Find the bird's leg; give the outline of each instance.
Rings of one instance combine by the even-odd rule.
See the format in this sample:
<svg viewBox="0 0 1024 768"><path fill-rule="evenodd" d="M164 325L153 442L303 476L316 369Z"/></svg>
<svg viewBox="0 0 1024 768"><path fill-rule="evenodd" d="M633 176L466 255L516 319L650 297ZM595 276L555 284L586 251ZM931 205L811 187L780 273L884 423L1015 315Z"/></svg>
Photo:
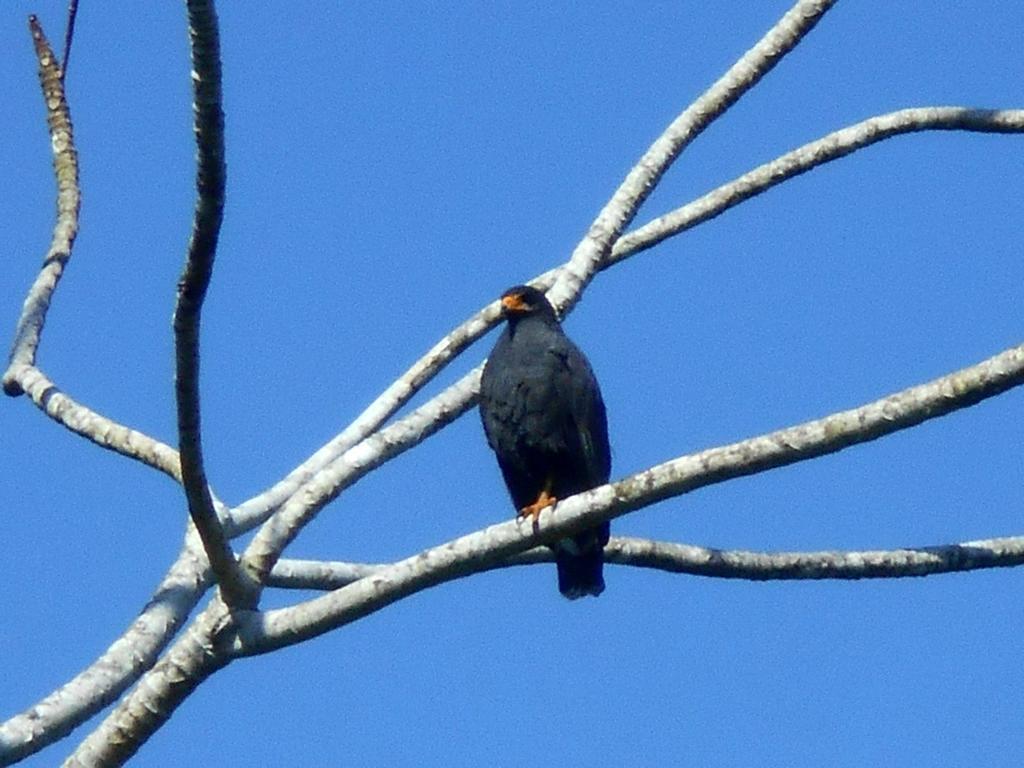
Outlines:
<svg viewBox="0 0 1024 768"><path fill-rule="evenodd" d="M551 489L552 481L549 479L538 495L535 502L519 510L519 517L529 517L536 523L540 513L544 509L556 504L557 498L551 495Z"/></svg>

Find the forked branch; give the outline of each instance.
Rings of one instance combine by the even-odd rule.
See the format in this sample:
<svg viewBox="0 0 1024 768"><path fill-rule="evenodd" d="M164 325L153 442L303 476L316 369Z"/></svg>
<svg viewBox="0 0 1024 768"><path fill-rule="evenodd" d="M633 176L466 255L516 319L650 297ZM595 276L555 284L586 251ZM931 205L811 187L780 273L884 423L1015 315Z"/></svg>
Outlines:
<svg viewBox="0 0 1024 768"><path fill-rule="evenodd" d="M626 234L616 242L609 258L601 268L606 268L721 214L742 202L766 191L789 179L879 142L905 134L927 131L962 131L988 133L1024 133L1024 110L1016 109L998 110L946 106L909 108L870 118L831 133L820 139L808 143L752 170L693 201Z"/></svg>
<svg viewBox="0 0 1024 768"><path fill-rule="evenodd" d="M39 78L43 92L52 147L54 172L57 182L57 215L50 246L43 260L43 267L29 291L16 327L8 367L3 377L3 388L8 395L18 396L24 391L19 379L24 368L34 366L42 331L53 293L62 276L64 268L70 258L78 227L80 203L79 171L69 107L65 98L60 66L35 16L29 16L29 24L39 68Z"/></svg>
<svg viewBox="0 0 1024 768"><path fill-rule="evenodd" d="M592 224L559 275L556 283L548 297L563 316L574 305L589 282L606 261L613 245L635 216L640 207L681 152L714 121L755 85L814 28L837 0L800 0L748 51L703 94L681 113L656 140L635 165Z"/></svg>

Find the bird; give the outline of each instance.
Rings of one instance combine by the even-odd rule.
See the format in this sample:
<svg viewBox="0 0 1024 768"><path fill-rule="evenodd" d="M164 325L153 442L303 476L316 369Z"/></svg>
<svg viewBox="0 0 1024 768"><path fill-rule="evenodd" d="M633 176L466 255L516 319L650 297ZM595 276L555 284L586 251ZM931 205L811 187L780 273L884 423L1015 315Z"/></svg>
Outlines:
<svg viewBox="0 0 1024 768"><path fill-rule="evenodd" d="M518 516L536 520L541 511L560 500L609 482L611 459L605 403L589 360L565 334L554 309L542 291L521 284L504 291L500 304L506 325L483 369L480 390L480 413L487 442L493 450ZM559 592L568 599L600 595L605 587L603 575L603 549L609 540L610 524L606 522L550 544L555 554Z"/></svg>

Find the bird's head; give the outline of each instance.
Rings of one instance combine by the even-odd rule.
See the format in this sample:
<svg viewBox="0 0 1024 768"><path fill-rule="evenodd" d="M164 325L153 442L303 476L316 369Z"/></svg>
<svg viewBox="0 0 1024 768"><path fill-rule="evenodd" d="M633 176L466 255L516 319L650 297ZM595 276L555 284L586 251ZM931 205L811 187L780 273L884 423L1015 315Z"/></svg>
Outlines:
<svg viewBox="0 0 1024 768"><path fill-rule="evenodd" d="M521 285L509 289L502 294L501 301L503 315L511 322L515 322L526 317L535 316L556 319L555 311L543 292L531 286Z"/></svg>

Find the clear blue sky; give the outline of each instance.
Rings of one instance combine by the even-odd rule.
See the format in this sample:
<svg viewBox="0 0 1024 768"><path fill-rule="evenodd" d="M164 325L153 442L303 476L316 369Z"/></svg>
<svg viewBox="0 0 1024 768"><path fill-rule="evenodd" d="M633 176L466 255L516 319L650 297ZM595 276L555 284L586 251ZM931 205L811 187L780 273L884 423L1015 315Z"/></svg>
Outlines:
<svg viewBox="0 0 1024 768"><path fill-rule="evenodd" d="M431 10L366 3L221 3L229 188L221 248L204 317L203 398L208 475L222 498L235 504L264 489L331 437L431 344L505 288L561 263L648 142L790 6L773 3L450 4ZM274 655L238 662L203 685L138 755L138 765L707 765L1016 765L1023 750L1024 569L896 581L756 584L703 579L608 566L603 597L571 604L558 596L552 565L490 573L422 593L343 630ZM1024 137L945 133L897 138L799 178L598 277L566 325L597 369L609 408L616 478L676 456L848 408L983 359L1022 340L1021 214ZM63 389L99 411L174 443L170 311L194 204L188 54L180 3L83 3L67 81L83 168L82 234L46 327L39 363ZM178 551L186 514L180 490L163 477L66 434L24 401L0 401L0 679L0 720L26 708L91 662L131 622ZM713 546L764 549L889 548L1023 533L1021 499L1024 392L1014 392L938 422L827 458L678 497L615 522L614 532ZM1024 107L1024 4L1010 2L898 4L848 0L681 158L638 218L640 224L803 142L873 114L924 104ZM512 509L474 412L349 490L288 551L294 556L371 561L399 558L510 516ZM37 11L53 39L61 37L64 2L16 1L0 9L4 195L0 195L0 319L6 343L49 237L54 203L49 148L24 16ZM490 337L461 359L431 393L484 357ZM23 763L51 766L70 751L76 737ZM271 594L269 606L300 597Z"/></svg>

